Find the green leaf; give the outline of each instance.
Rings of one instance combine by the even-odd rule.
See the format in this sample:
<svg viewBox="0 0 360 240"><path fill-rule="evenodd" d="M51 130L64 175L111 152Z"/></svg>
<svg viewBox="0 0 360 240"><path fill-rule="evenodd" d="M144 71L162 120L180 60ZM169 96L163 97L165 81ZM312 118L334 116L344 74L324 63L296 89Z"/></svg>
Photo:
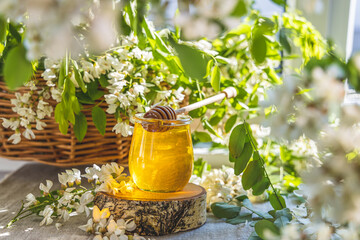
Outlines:
<svg viewBox="0 0 360 240"><path fill-rule="evenodd" d="M95 80L96 81L91 81L88 85L87 83L87 88L88 94L92 100L96 100L100 98L106 94L102 91L98 89L99 87L99 81Z"/></svg>
<svg viewBox="0 0 360 240"><path fill-rule="evenodd" d="M244 213L246 214L241 214L237 216L236 217L231 219L227 219L226 222L227 223L234 225L239 225L237 224L245 223L247 220L249 223L252 219L252 213Z"/></svg>
<svg viewBox="0 0 360 240"><path fill-rule="evenodd" d="M150 30L148 21L145 17L144 20L142 23L143 29L145 30L146 36L150 39L155 40L155 36L153 32L153 31ZM154 48L153 45L152 47Z"/></svg>
<svg viewBox="0 0 360 240"><path fill-rule="evenodd" d="M251 43L250 44L250 52L252 57L255 61L256 64L261 64L265 61L267 52L267 45L266 40L264 36L259 34L255 34L252 39Z"/></svg>
<svg viewBox="0 0 360 240"><path fill-rule="evenodd" d="M252 188L252 194L256 196L260 195L266 190L267 190L270 185L270 184L269 180L265 177L264 177L260 180L262 181L257 182Z"/></svg>
<svg viewBox="0 0 360 240"><path fill-rule="evenodd" d="M200 132L196 131L194 132L194 136L202 142L212 142L212 138L211 137L208 133L204 132Z"/></svg>
<svg viewBox="0 0 360 240"><path fill-rule="evenodd" d="M54 116L55 114L55 119L58 123L59 125L59 129L62 134L67 134L68 130L69 124L67 119L65 119L64 114L64 104L65 103L61 102L56 105Z"/></svg>
<svg viewBox="0 0 360 240"><path fill-rule="evenodd" d="M183 70L179 61L179 58L176 56L172 56L168 54L163 52L159 49L153 49L153 54L155 59L158 59L164 62L168 67L170 71L171 72L175 74L181 75L183 74Z"/></svg>
<svg viewBox="0 0 360 240"><path fill-rule="evenodd" d="M0 56L1 56L5 48L5 47L1 42L0 44Z"/></svg>
<svg viewBox="0 0 360 240"><path fill-rule="evenodd" d="M272 232L273 234L278 235L280 234L280 232L278 228L275 224L268 220L259 220L255 225L255 230L258 235L263 239L266 239L266 235L264 235L265 231L267 230Z"/></svg>
<svg viewBox="0 0 360 240"><path fill-rule="evenodd" d="M273 219L273 218L270 214L266 212L262 212L255 209L248 198L246 198L241 202L242 206L243 206L248 209L252 212L261 217L267 219Z"/></svg>
<svg viewBox="0 0 360 240"><path fill-rule="evenodd" d="M275 30L276 24L270 18L264 17L259 17L257 20L253 29L253 34L256 35L272 35L274 34L276 29Z"/></svg>
<svg viewBox="0 0 360 240"><path fill-rule="evenodd" d="M180 60L182 66L186 74L190 77L195 79L202 80L206 74L207 62L204 57L202 53L198 50L192 47L182 44L178 44L173 41L172 40L172 45L175 49L177 53Z"/></svg>
<svg viewBox="0 0 360 240"><path fill-rule="evenodd" d="M211 76L211 85L216 92L220 91L220 84L221 76L219 67L216 65L215 65L212 71Z"/></svg>
<svg viewBox="0 0 360 240"><path fill-rule="evenodd" d="M203 107L193 110L189 112L190 117L195 118L199 118L205 115L207 109L206 106L203 106Z"/></svg>
<svg viewBox="0 0 360 240"><path fill-rule="evenodd" d="M264 70L268 77L270 83L271 82L273 84L282 84L282 80L281 79L277 74L273 68L267 67L269 68L265 68Z"/></svg>
<svg viewBox="0 0 360 240"><path fill-rule="evenodd" d="M92 97L97 91L99 87L99 83L97 79L94 79L96 80L90 82L90 83L87 84L87 92L90 97Z"/></svg>
<svg viewBox="0 0 360 240"><path fill-rule="evenodd" d="M8 25L7 20L2 17L0 17L0 42L4 42L6 39Z"/></svg>
<svg viewBox="0 0 360 240"><path fill-rule="evenodd" d="M163 52L168 54L172 52L170 51L168 46L167 46L163 40L156 31L155 33L154 31L154 34L156 42L156 47L160 49Z"/></svg>
<svg viewBox="0 0 360 240"><path fill-rule="evenodd" d="M230 219L234 218L239 215L239 213L241 209L241 207L222 202L217 202L211 205L211 209L214 215L219 218L225 218Z"/></svg>
<svg viewBox="0 0 360 240"><path fill-rule="evenodd" d="M198 177L202 177L202 176L204 172L205 171L209 171L211 170L211 166L207 164L208 163L201 158L199 158L195 161L194 162L194 167L193 174L197 175Z"/></svg>
<svg viewBox="0 0 360 240"><path fill-rule="evenodd" d="M119 29L119 33L120 33L125 36L130 35L131 31L131 30L130 26L126 23L125 18L125 17L129 16L128 15L126 11L125 14L118 14L118 23L120 24L117 24ZM125 5L124 7L124 11L128 10L127 9Z"/></svg>
<svg viewBox="0 0 360 240"><path fill-rule="evenodd" d="M75 60L72 61L74 68L75 79L79 86L82 90L84 93L88 90L87 89L84 82L82 77L79 71L78 66Z"/></svg>
<svg viewBox="0 0 360 240"><path fill-rule="evenodd" d="M287 225L290 221L288 220L289 219L283 216L281 216L275 220L274 223L277 227L281 229L282 228Z"/></svg>
<svg viewBox="0 0 360 240"><path fill-rule="evenodd" d="M8 87L13 90L21 86L31 78L33 71L32 64L26 58L26 50L23 45L19 45L10 50L5 60L4 67L4 79Z"/></svg>
<svg viewBox="0 0 360 240"><path fill-rule="evenodd" d="M235 124L237 119L237 115L233 115L226 121L225 126L225 131L226 133L230 132L232 128Z"/></svg>
<svg viewBox="0 0 360 240"><path fill-rule="evenodd" d="M248 199L248 196L245 194L241 194L243 195L239 195L235 197L236 200L241 202L245 200L246 199Z"/></svg>
<svg viewBox="0 0 360 240"><path fill-rule="evenodd" d="M75 106L75 111L79 112L80 111L80 107L77 102L76 104L77 99L75 95L75 87L73 83L69 78L70 77L66 77L64 81L64 86L62 94L62 99L63 109L64 119L65 119L69 121L73 124L75 124L75 119L74 108Z"/></svg>
<svg viewBox="0 0 360 240"><path fill-rule="evenodd" d="M86 134L87 130L87 121L86 117L84 113L80 112L79 114L75 116L75 120L74 131L76 137L79 142L83 142L82 141Z"/></svg>
<svg viewBox="0 0 360 240"><path fill-rule="evenodd" d="M275 210L280 210L286 207L286 204L284 199L281 195L277 194L277 196L273 193L271 193L269 197L269 200L272 206ZM280 200L281 204L279 202Z"/></svg>
<svg viewBox="0 0 360 240"><path fill-rule="evenodd" d="M73 110L71 109L73 108L67 108L65 109L64 107L64 114L66 114L66 118L70 123L75 124L75 115Z"/></svg>
<svg viewBox="0 0 360 240"><path fill-rule="evenodd" d="M250 162L244 172L241 179L244 190L247 190L254 186L261 178L263 173L263 170L261 166L260 161L256 160L254 160Z"/></svg>
<svg viewBox="0 0 360 240"><path fill-rule="evenodd" d="M222 107L221 107L217 109L214 114L210 117L209 121L210 125L214 126L218 125L225 115L226 111L226 109Z"/></svg>
<svg viewBox="0 0 360 240"><path fill-rule="evenodd" d="M75 114L79 114L81 110L81 107L78 100L76 100L78 99L73 97L72 104L72 108Z"/></svg>
<svg viewBox="0 0 360 240"><path fill-rule="evenodd" d="M15 26L11 23L9 23L9 31L11 34L16 40L19 44L22 42L22 38Z"/></svg>
<svg viewBox="0 0 360 240"><path fill-rule="evenodd" d="M64 58L60 66L59 72L58 85L59 87L63 87L65 81L66 73L66 62Z"/></svg>
<svg viewBox="0 0 360 240"><path fill-rule="evenodd" d="M107 77L105 75L101 75L99 79L99 81L100 85L104 88L106 88L109 84Z"/></svg>
<svg viewBox="0 0 360 240"><path fill-rule="evenodd" d="M58 122L62 119L60 118L63 118L62 111L63 113L62 104L61 102L57 104L55 108L54 115L55 120Z"/></svg>
<svg viewBox="0 0 360 240"><path fill-rule="evenodd" d="M290 211L291 210L287 208L283 208L285 209L277 210L275 213L275 217L278 218L282 216L287 218L290 222L292 219L292 215Z"/></svg>
<svg viewBox="0 0 360 240"><path fill-rule="evenodd" d="M233 13L232 11L231 16L240 17L241 17L247 14L249 9L249 2L246 0L238 0L236 6L234 8Z"/></svg>
<svg viewBox="0 0 360 240"><path fill-rule="evenodd" d="M264 240L258 236L255 231L253 232L252 232L248 239L249 240Z"/></svg>
<svg viewBox="0 0 360 240"><path fill-rule="evenodd" d="M250 33L251 29L251 26L247 24L240 24L237 28L230 31L228 32L230 33L226 34L225 39L227 39L232 37Z"/></svg>
<svg viewBox="0 0 360 240"><path fill-rule="evenodd" d="M204 129L208 130L210 133L220 138L222 138L213 128L210 124L206 119L202 119L202 121Z"/></svg>
<svg viewBox="0 0 360 240"><path fill-rule="evenodd" d="M208 77L211 73L211 69L213 66L214 61L212 59L208 61L207 66L206 73L205 77Z"/></svg>
<svg viewBox="0 0 360 240"><path fill-rule="evenodd" d="M271 0L271 1L280 6L285 7L286 5L286 0Z"/></svg>
<svg viewBox="0 0 360 240"><path fill-rule="evenodd" d="M94 94L93 93L91 97L94 101L95 100L99 99L105 95L105 92L100 90L97 90Z"/></svg>
<svg viewBox="0 0 360 240"><path fill-rule="evenodd" d="M274 219L275 217L276 210L272 209L273 210L268 211L269 215L270 214Z"/></svg>
<svg viewBox="0 0 360 240"><path fill-rule="evenodd" d="M76 98L77 97L79 102L85 104L93 104L95 103L94 99L93 101L89 95L82 92L77 92L76 94Z"/></svg>
<svg viewBox="0 0 360 240"><path fill-rule="evenodd" d="M288 32L285 28L281 28L279 32L279 39L280 43L285 50L288 54L291 54L291 46L289 42L288 35L287 37L288 33Z"/></svg>
<svg viewBox="0 0 360 240"><path fill-rule="evenodd" d="M234 171L235 175L238 175L242 173L245 169L253 153L253 149L250 142L246 142L248 143L245 143L243 150L241 154L238 158L235 159Z"/></svg>
<svg viewBox="0 0 360 240"><path fill-rule="evenodd" d="M234 158L238 158L242 152L244 147L245 142L247 138L245 127L245 125L243 124L238 124L233 130L230 136L229 143L229 151L232 157Z"/></svg>
<svg viewBox="0 0 360 240"><path fill-rule="evenodd" d="M96 106L92 108L92 118L95 125L99 132L104 136L106 128L106 114L102 108Z"/></svg>

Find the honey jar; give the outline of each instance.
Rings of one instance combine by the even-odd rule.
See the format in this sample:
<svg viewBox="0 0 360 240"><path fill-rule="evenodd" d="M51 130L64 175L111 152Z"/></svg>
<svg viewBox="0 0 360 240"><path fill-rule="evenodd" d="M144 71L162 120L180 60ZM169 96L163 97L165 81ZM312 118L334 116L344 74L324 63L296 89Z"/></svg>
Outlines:
<svg viewBox="0 0 360 240"><path fill-rule="evenodd" d="M188 182L191 176L193 167L193 150L190 127L191 119L189 116L180 116L175 120L152 119L144 118L142 113L135 115L135 124L129 156L129 167L130 173L137 187L144 191L163 192L173 192L182 190Z"/></svg>

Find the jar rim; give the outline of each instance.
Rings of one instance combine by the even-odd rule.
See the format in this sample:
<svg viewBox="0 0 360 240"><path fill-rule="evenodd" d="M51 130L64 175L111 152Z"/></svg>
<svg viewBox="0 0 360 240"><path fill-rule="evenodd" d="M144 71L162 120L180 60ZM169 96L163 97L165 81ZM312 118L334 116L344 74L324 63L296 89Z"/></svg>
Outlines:
<svg viewBox="0 0 360 240"><path fill-rule="evenodd" d="M179 115L176 120L158 119L149 118L145 118L143 117L145 113L138 113L134 115L133 118L137 123L145 123L150 124L165 125L176 126L189 125L193 120L190 116L186 115Z"/></svg>

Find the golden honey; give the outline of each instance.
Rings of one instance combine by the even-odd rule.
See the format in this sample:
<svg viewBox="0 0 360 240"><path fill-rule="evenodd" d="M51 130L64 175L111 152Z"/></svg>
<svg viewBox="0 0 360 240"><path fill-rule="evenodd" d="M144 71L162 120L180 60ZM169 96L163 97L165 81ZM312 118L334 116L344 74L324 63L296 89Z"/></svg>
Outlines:
<svg viewBox="0 0 360 240"><path fill-rule="evenodd" d="M129 157L129 167L130 173L137 187L145 191L162 192L173 192L182 190L188 182L192 174L193 162L193 151L190 128L191 119L187 116L177 120L168 120L150 119L142 118L143 114L139 114L135 116L135 125Z"/></svg>

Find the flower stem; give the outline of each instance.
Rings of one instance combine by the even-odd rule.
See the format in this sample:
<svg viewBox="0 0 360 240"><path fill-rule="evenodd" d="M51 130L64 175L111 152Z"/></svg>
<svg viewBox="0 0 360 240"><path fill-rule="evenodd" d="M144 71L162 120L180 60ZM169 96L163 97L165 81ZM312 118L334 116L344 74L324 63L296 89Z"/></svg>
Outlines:
<svg viewBox="0 0 360 240"><path fill-rule="evenodd" d="M24 208L24 203L22 203L22 205L20 209L14 218L8 223L6 227L8 228L14 223L22 219L31 215L35 214L38 211L32 211L35 209L39 209L40 207L40 210L44 209L45 206L50 205L55 203L55 204L60 200L54 197L56 196L52 196L52 199L46 200L45 201L35 205L33 205L27 208ZM79 195L81 195L88 191L93 192L94 189L95 191L95 187L93 187L89 189L84 188L85 187L79 186L83 188L80 189L75 189L78 191L74 193L74 196ZM23 216L21 216L25 214L27 215Z"/></svg>

